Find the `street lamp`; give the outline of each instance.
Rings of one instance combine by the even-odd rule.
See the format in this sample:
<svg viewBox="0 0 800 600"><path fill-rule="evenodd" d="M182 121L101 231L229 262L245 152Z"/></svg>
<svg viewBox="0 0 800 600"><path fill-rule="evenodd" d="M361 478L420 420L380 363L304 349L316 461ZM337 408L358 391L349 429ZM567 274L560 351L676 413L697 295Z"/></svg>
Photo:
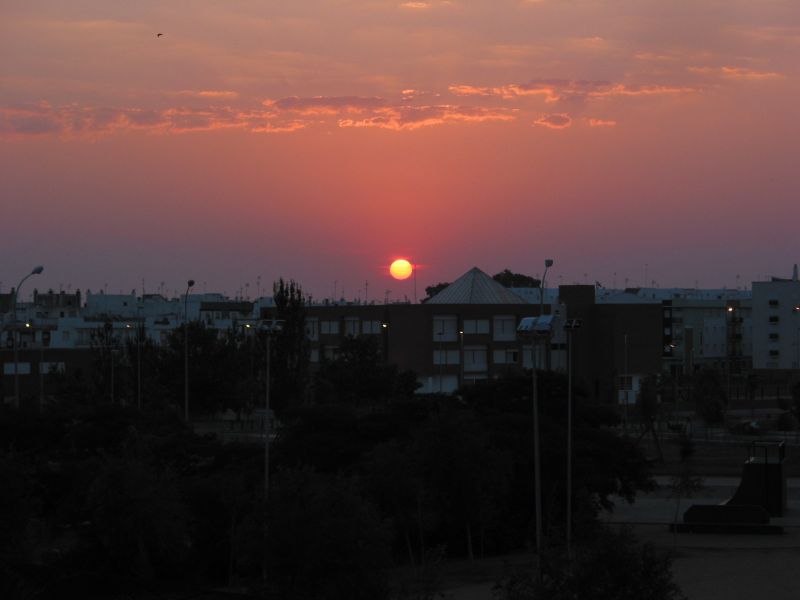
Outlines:
<svg viewBox="0 0 800 600"><path fill-rule="evenodd" d="M270 406L270 395L271 387L270 383L271 341L272 334L280 332L283 327L283 320L272 319L272 320L262 322L262 329L266 335L265 381L265 411L264 424L265 435L264 450L264 484L265 500L268 500L269 488L269 446L271 431Z"/></svg>
<svg viewBox="0 0 800 600"><path fill-rule="evenodd" d="M549 336L552 323L552 315L544 316L540 315L536 317L527 317L522 319L517 329L518 334L530 338L531 344L532 379L532 401L534 444L534 482L536 534L536 545L537 555L541 563L542 543L542 511L539 424L538 413L538 388L535 349L535 338L541 336ZM541 564L538 569L540 581L542 577Z"/></svg>
<svg viewBox="0 0 800 600"><path fill-rule="evenodd" d="M566 539L567 561L571 560L572 511L572 333L581 327L582 323L582 319L570 319L565 322L564 328L567 333L567 346L568 354L567 358L568 370L567 416L567 467L566 480L567 484L566 493Z"/></svg>
<svg viewBox="0 0 800 600"><path fill-rule="evenodd" d="M40 275L43 271L43 266L36 266L24 277L21 280L15 289L13 297L12 320L13 325L12 338L14 365L14 403L16 408L20 407L19 386L18 360L17 325L17 302L19 290L24 281L33 275Z"/></svg>
<svg viewBox="0 0 800 600"><path fill-rule="evenodd" d="M800 326L796 326L795 344L796 348L796 355L795 368L800 369ZM792 307L792 311L796 319L800 314L800 305L795 305L797 306Z"/></svg>
<svg viewBox="0 0 800 600"><path fill-rule="evenodd" d="M187 283L187 287L184 299L184 373L184 380L185 422L189 423L189 357L188 334L188 298L189 290L194 286L195 282L193 279L189 279Z"/></svg>

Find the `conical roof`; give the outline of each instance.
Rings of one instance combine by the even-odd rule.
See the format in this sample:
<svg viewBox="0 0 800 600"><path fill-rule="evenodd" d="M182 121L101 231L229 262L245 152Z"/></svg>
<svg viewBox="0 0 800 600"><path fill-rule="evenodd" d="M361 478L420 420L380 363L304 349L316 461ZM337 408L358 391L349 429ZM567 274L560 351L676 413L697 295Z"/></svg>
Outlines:
<svg viewBox="0 0 800 600"><path fill-rule="evenodd" d="M528 302L510 290L504 287L478 268L474 267L433 297L427 300L426 304L528 304Z"/></svg>

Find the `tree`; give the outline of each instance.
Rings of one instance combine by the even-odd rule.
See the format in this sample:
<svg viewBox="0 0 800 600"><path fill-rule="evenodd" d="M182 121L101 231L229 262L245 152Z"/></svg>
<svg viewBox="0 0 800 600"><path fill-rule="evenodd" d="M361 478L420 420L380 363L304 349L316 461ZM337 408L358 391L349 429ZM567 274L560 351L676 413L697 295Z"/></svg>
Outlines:
<svg viewBox="0 0 800 600"><path fill-rule="evenodd" d="M425 287L425 291L427 295L423 302L424 302L431 298L443 290L451 284L448 282L441 282L434 285Z"/></svg>
<svg viewBox="0 0 800 600"><path fill-rule="evenodd" d="M293 280L286 281L281 278L273 287L273 297L276 308L273 316L282 321L281 331L273 335L271 364L272 394L271 406L278 414L290 406L297 406L305 401L308 381L308 372L310 356L310 347L306 331L306 315L305 300L300 285Z"/></svg>
<svg viewBox="0 0 800 600"><path fill-rule="evenodd" d="M159 384L175 407L183 408L184 383L184 335L188 335L190 403L190 416L216 414L230 408L235 408L241 404L244 393L241 383L247 380L245 350L241 336L231 331L220 334L200 321L191 321L176 329L168 336L166 345L159 350L158 371Z"/></svg>
<svg viewBox="0 0 800 600"><path fill-rule="evenodd" d="M508 269L504 269L504 270L494 275L493 279L502 285L507 288L537 288L541 286L541 281L531 276L513 272Z"/></svg>
<svg viewBox="0 0 800 600"><path fill-rule="evenodd" d="M637 440L637 445L646 434L651 434L657 450L660 462L663 462L664 458L658 434L655 427L658 416L658 384L656 376L650 375L645 378L642 382L637 399L637 408L644 426L642 432Z"/></svg>
<svg viewBox="0 0 800 600"><path fill-rule="evenodd" d="M672 578L672 563L669 557L658 553L651 543L641 544L628 530L614 531L609 528L604 530L591 542L576 548L576 556L571 565L562 556L541 565L543 577L539 580L530 569L515 571L498 583L494 590L494 600L532 600L542 598L550 600L569 600L590 598L594 600L684 600L685 596Z"/></svg>
<svg viewBox="0 0 800 600"><path fill-rule="evenodd" d="M700 370L693 375L693 386L695 398L696 412L704 422L708 426L721 424L724 420L724 411L727 401L726 393L722 385L719 372L710 368L705 368Z"/></svg>
<svg viewBox="0 0 800 600"><path fill-rule="evenodd" d="M388 548L389 537L386 525L373 505L362 497L359 487L353 479L338 475L321 475L307 468L278 472L271 490L266 527L266 551L267 581L275 598L299 598L335 600L380 600L388 595L388 569L391 563ZM251 526L251 550L259 548L263 529ZM260 576L260 559L252 554L249 558L252 575Z"/></svg>
<svg viewBox="0 0 800 600"><path fill-rule="evenodd" d="M681 468L679 474L672 477L670 485L670 495L674 498L676 502L673 525L673 538L675 547L677 547L678 518L679 518L681 502L682 498L690 498L703 488L703 479L695 475L693 470L692 459L695 450L694 443L685 431L679 439L680 449L680 462Z"/></svg>
<svg viewBox="0 0 800 600"><path fill-rule="evenodd" d="M399 373L397 367L386 363L378 343L377 336L347 337L342 343L335 357L331 360L322 359L315 377L315 394L318 402L341 403L353 405L373 405L397 397L409 397L418 386L415 376Z"/></svg>

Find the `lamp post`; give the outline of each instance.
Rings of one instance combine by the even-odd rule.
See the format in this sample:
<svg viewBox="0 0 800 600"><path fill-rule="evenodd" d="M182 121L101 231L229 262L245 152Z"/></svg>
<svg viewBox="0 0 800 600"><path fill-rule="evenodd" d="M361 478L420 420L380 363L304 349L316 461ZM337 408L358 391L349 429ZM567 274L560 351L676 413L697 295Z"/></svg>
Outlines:
<svg viewBox="0 0 800 600"><path fill-rule="evenodd" d="M137 336L136 340L137 346L137 386L136 390L137 400L137 408L140 412L142 407L141 401L142 393L141 376L141 338L143 331L143 324L140 309L141 308L140 303L137 302Z"/></svg>
<svg viewBox="0 0 800 600"><path fill-rule="evenodd" d="M270 370L271 356L271 338L273 333L281 332L283 325L283 321L273 319L262 323L262 328L266 335L265 381L265 409L264 428L265 432L264 453L264 486L265 500L268 500L269 488L269 447L271 431L270 406L271 376Z"/></svg>
<svg viewBox="0 0 800 600"><path fill-rule="evenodd" d="M553 259L545 259L545 268L543 273L542 280L540 286L540 307L539 316L543 316L543 296L545 292L546 286L546 277L548 269L554 264ZM545 352L546 361L545 368L549 367L549 352Z"/></svg>
<svg viewBox="0 0 800 600"><path fill-rule="evenodd" d="M566 500L566 539L567 561L571 560L572 511L572 333L581 327L582 321L579 319L568 319L564 327L567 333L567 349L568 353L567 357L568 375L567 410L567 435Z"/></svg>
<svg viewBox="0 0 800 600"><path fill-rule="evenodd" d="M36 266L31 272L21 279L14 291L13 299L12 318L13 327L12 334L12 338L14 365L14 404L17 409L20 405L19 389L18 354L18 347L17 338L18 334L17 325L17 302L19 290L24 281L33 275L37 275L43 273L43 266Z"/></svg>
<svg viewBox="0 0 800 600"><path fill-rule="evenodd" d="M795 332L795 350L796 358L794 366L795 368L800 369L800 325L796 325ZM800 315L800 305L796 305L791 308L796 320Z"/></svg>
<svg viewBox="0 0 800 600"><path fill-rule="evenodd" d="M442 322L442 330L436 333L439 339L439 393L442 394L443 392L443 366L445 358L444 357L443 343L444 329L444 325Z"/></svg>
<svg viewBox="0 0 800 600"><path fill-rule="evenodd" d="M542 545L542 507L539 424L537 368L535 350L535 336L542 333L546 335L549 331L550 323L543 318L543 303L544 285L547 271L555 262L551 259L545 259L545 269L540 287L540 309L538 317L524 318L518 327L518 332L530 333L531 347L532 383L533 440L534 444L534 497L535 505L536 547L537 555L541 563ZM542 576L541 564L538 569L538 576L541 582Z"/></svg>
<svg viewBox="0 0 800 600"><path fill-rule="evenodd" d="M184 299L184 378L185 422L189 423L189 356L188 333L188 294L190 289L194 286L195 282L193 279L189 279L187 283L187 287Z"/></svg>

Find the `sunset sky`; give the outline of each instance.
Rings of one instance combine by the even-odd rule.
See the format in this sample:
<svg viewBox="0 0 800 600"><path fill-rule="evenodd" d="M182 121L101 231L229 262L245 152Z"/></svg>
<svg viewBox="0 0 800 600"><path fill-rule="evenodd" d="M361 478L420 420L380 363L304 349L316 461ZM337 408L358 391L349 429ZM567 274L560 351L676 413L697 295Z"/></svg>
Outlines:
<svg viewBox="0 0 800 600"><path fill-rule="evenodd" d="M770 275L788 275L800 256L798 193L800 166L800 6L796 0L440 0L418 1L358 0L138 0L124 3L105 0L0 0L0 279L4 293L37 263L46 271L25 287L124 290L181 290L191 277L199 288L236 294L248 284L250 297L280 276L297 279L314 297L332 296L334 286L355 298L368 280L371 298L412 296L414 284L390 279L387 265L401 255L419 264L418 287L455 279L474 265L492 274L504 268L537 275L545 258L556 259L548 282L676 286L731 287Z"/></svg>

